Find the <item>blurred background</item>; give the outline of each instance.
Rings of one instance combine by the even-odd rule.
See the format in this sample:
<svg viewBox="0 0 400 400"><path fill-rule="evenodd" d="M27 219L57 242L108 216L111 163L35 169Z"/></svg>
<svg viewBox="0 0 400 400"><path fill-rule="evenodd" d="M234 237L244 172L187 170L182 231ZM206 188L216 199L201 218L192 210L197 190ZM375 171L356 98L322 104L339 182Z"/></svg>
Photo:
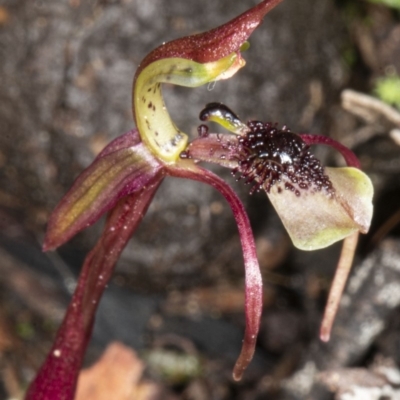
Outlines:
<svg viewBox="0 0 400 400"><path fill-rule="evenodd" d="M114 399L255 400L324 399L400 399L400 118L400 2L396 0L301 0L286 0L267 16L250 40L251 48L243 54L248 64L232 79L196 89L165 86L166 103L178 127L195 138L199 113L206 103L220 100L238 113L242 120L256 119L288 125L293 131L328 135L350 147L359 157L364 171L371 177L375 188L375 213L371 230L360 242L353 271L329 344L321 344L317 335L327 294L340 251L340 244L312 253L295 250L264 193L249 195L249 188L236 182L228 171L216 169L238 191L248 210L256 238L264 282L264 313L255 358L241 383L232 382L231 371L240 350L244 326L243 263L237 229L229 207L219 193L200 184L167 178L158 192L142 224L125 251L101 302L85 367L94 364L112 342L99 364L88 371L89 381L103 382L102 392ZM70 299L83 259L100 235L102 222L86 230L56 252L42 254L41 247L49 214L77 176L109 141L132 128L131 89L133 74L144 55L165 41L214 28L256 4L253 0L234 1L152 0L92 0L46 1L0 0L0 399L19 399L44 359ZM316 153L326 165L343 165L343 160L326 148L316 148ZM103 399L95 392L79 397L83 399ZM117 390L127 387L123 396ZM114 374L123 380L110 379Z"/></svg>

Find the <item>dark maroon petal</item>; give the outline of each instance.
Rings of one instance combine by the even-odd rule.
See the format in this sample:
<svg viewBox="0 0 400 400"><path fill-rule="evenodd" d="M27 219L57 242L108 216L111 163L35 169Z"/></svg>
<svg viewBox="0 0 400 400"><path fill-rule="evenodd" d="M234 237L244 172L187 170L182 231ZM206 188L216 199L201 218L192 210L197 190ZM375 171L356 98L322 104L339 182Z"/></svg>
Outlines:
<svg viewBox="0 0 400 400"><path fill-rule="evenodd" d="M349 149L345 146L338 142L328 137L320 135L300 134L301 137L307 145L316 145L321 144L330 146L335 149L339 151L345 159L346 163L349 167L354 167L360 169L360 164L358 159L354 153Z"/></svg>
<svg viewBox="0 0 400 400"><path fill-rule="evenodd" d="M136 73L136 78L144 68L156 60L167 58L180 58L189 59L201 63L206 63L216 61L235 51L239 50L240 46L244 43L254 30L262 21L263 17L273 8L283 0L265 0L254 7L227 23L210 31L178 39L165 44L152 51L141 63Z"/></svg>
<svg viewBox="0 0 400 400"><path fill-rule="evenodd" d="M108 218L102 235L94 249L87 256L80 275L76 289L54 343L45 361L27 392L26 400L72 400L74 396L77 380L86 348L91 336L95 313L101 296L108 283L120 254L143 217L152 198L162 180L162 176L157 176L150 181L147 187L134 194L121 199Z"/></svg>
<svg viewBox="0 0 400 400"><path fill-rule="evenodd" d="M158 173L162 169L162 165L138 139L136 132L130 132L111 142L87 169L80 174L69 191L60 202L50 217L43 249L47 251L55 248L66 242L79 231L92 224L103 214L112 208L120 198L134 192L138 191L147 185Z"/></svg>
<svg viewBox="0 0 400 400"><path fill-rule="evenodd" d="M245 300L246 328L241 352L234 368L233 374L234 380L240 380L245 370L253 358L259 327L262 309L263 300L262 291L262 279L257 258L253 234L247 214L242 203L230 186L217 176L211 172L186 161L176 165L168 167L167 173L172 176L199 181L210 185L216 189L224 196L231 208L235 218L238 228L243 251L244 262L245 266Z"/></svg>

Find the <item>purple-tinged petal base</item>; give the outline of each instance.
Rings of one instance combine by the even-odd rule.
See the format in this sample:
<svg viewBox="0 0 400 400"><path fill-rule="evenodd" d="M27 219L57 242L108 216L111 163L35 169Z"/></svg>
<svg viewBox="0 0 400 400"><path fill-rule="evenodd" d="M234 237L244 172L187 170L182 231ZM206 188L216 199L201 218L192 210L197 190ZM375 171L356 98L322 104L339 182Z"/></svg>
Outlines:
<svg viewBox="0 0 400 400"><path fill-rule="evenodd" d="M234 368L233 377L237 381L241 379L245 370L253 358L259 327L262 309L263 296L262 295L262 277L260 271L256 253L256 249L253 235L248 217L242 202L228 184L208 170L203 169L189 162L181 162L179 165L168 168L168 174L172 176L199 181L210 185L216 189L224 196L231 208L235 218L238 228L243 251L245 270L245 302L246 324L244 339L241 352Z"/></svg>
<svg viewBox="0 0 400 400"><path fill-rule="evenodd" d="M234 169L238 168L237 137L230 134L223 134L207 133L206 135L195 139L191 142L185 151L181 153L181 158L186 158L204 162L214 163L230 169Z"/></svg>
<svg viewBox="0 0 400 400"><path fill-rule="evenodd" d="M116 263L122 251L143 217L150 202L162 180L161 175L152 179L148 186L138 192L120 200L108 217L103 233L95 247L87 256L80 275L75 292L63 322L58 332L54 343L45 361L28 390L25 400L73 400L78 376L85 351L91 336L95 313L102 294L113 272Z"/></svg>

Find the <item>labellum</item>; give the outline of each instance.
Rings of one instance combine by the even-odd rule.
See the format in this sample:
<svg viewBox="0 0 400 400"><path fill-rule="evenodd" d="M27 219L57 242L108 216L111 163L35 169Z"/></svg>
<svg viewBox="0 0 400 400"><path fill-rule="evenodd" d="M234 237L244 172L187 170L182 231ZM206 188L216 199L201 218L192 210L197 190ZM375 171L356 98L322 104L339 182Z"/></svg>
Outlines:
<svg viewBox="0 0 400 400"><path fill-rule="evenodd" d="M372 204L373 188L370 180L359 168L358 160L350 150L329 138L323 136L293 133L286 125L279 129L277 124L252 121L244 124L232 110L220 103L209 103L200 114L200 120L216 122L234 134L210 134L206 125L199 126L200 137L191 143L188 148L181 156L199 161L212 162L231 169L236 179L251 185L250 194L264 190L278 213L295 246L303 250L312 250L324 248L344 238L344 243L321 328L321 339L325 341L329 340L331 328L351 265L357 243L358 232L364 233L368 231L372 215ZM342 168L324 167L311 151L310 146L315 144L329 145L341 153L350 167Z"/></svg>

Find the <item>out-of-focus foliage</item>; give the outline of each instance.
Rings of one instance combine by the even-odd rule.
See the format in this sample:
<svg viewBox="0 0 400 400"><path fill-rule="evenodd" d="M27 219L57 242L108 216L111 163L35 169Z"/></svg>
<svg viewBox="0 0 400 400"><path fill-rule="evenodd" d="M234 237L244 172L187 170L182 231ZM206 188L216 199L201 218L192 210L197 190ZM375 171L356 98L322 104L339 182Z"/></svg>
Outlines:
<svg viewBox="0 0 400 400"><path fill-rule="evenodd" d="M400 10L400 0L369 0L369 1L374 3L386 5L386 6L398 9Z"/></svg>
<svg viewBox="0 0 400 400"><path fill-rule="evenodd" d="M374 90L374 93L383 101L391 105L394 105L400 108L400 78L397 74L393 74L388 76L382 77L377 80ZM400 8L400 2L398 2L399 6Z"/></svg>

